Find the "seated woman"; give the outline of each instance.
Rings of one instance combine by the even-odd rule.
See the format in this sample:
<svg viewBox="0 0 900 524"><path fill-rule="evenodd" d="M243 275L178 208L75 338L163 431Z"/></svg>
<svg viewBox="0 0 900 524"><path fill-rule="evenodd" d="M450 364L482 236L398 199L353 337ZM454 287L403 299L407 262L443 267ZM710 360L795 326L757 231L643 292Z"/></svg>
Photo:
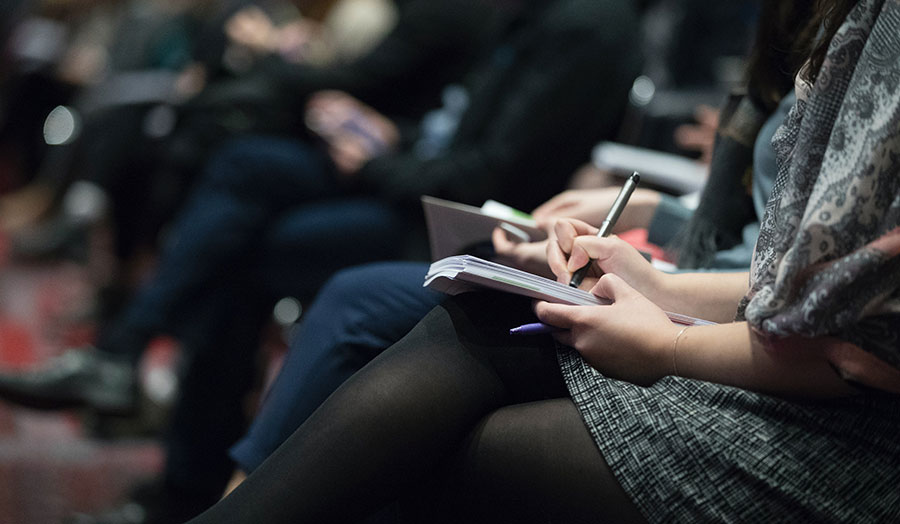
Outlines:
<svg viewBox="0 0 900 524"><path fill-rule="evenodd" d="M238 467L231 483L232 488L263 462L343 382L386 348L396 342L447 296L422 286L429 265L417 262L384 262L359 266L339 272L326 283L296 329L285 361L247 433L228 453ZM731 271L748 267L765 204L775 178L776 166L770 140L795 100L791 92L779 105L760 131L754 152L752 182L757 220L741 228L735 227L735 236L740 230L746 242L716 252L706 264L694 269ZM647 189L637 189L621 215L615 231L626 231L634 227L648 228L649 237L665 241L677 221L677 207L670 211L658 192ZM618 193L618 188L566 191L535 210L534 215L547 224L553 215L564 212L589 223L600 224ZM509 240L500 229L492 236L496 259L508 265L551 277L545 254L546 242L519 243ZM729 169L720 169L718 163L711 176L732 176ZM719 131L727 133L730 125Z"/></svg>
<svg viewBox="0 0 900 524"><path fill-rule="evenodd" d="M474 293L451 299L432 311L413 331L344 384L239 488L193 522L349 522L401 497L427 503L407 505L411 521L425 521L425 509L459 521L562 522L723 521L888 521L900 515L900 441L900 202L900 85L886 79L900 76L900 1L864 0L826 4L823 39L797 83L798 102L775 139L779 176L763 222L749 278L747 274L664 274L653 270L635 250L616 238L596 239L594 229L578 221L559 221L547 255L561 281L593 258L593 278L584 285L613 304L591 307L538 303L532 307L540 320L561 329L551 337L512 337L509 328L531 320L531 305L513 296ZM719 321L720 325L684 328L670 323L663 309Z"/></svg>

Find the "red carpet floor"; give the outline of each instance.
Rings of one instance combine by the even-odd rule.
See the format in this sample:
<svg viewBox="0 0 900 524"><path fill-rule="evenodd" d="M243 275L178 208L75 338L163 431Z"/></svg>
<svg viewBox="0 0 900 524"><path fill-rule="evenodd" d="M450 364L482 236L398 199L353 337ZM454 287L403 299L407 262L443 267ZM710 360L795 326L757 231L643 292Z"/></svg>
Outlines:
<svg viewBox="0 0 900 524"><path fill-rule="evenodd" d="M0 524L57 524L74 511L91 512L107 507L125 493L136 480L151 476L159 471L162 463L162 453L157 442L149 437L121 437L114 439L99 439L89 416L79 412L45 413L28 410L0 401ZM92 295L87 268L71 262L23 266L10 263L7 258L4 239L0 238L0 365L3 369L18 368L37 364L60 352L62 348L89 342L93 335L89 312ZM164 349L157 352L156 363L163 366L171 364L171 352Z"/></svg>

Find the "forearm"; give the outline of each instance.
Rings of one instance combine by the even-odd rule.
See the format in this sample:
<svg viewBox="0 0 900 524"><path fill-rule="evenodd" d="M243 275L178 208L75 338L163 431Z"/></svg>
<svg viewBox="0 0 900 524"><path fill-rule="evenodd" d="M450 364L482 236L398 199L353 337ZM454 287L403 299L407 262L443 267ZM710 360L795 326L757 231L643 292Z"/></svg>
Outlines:
<svg viewBox="0 0 900 524"><path fill-rule="evenodd" d="M807 398L826 398L852 395L856 392L842 380L826 360L824 353L817 348L815 339L807 339L789 349L772 350L766 347L761 337L753 332L745 321L713 326L695 326L684 331L674 340L670 350L672 374L698 379L781 396Z"/></svg>
<svg viewBox="0 0 900 524"><path fill-rule="evenodd" d="M660 193L654 190L640 189L636 189L632 195L627 206L625 206L614 228L614 232L617 233L639 228L646 229L650 225L655 213L661 199ZM574 217L587 221L598 227L601 222L590 222L593 216L579 217Z"/></svg>
<svg viewBox="0 0 900 524"><path fill-rule="evenodd" d="M734 318L739 302L748 290L748 273L682 273L680 274L667 274L661 278L660 291L650 298L664 310L685 314L715 322L731 322Z"/></svg>

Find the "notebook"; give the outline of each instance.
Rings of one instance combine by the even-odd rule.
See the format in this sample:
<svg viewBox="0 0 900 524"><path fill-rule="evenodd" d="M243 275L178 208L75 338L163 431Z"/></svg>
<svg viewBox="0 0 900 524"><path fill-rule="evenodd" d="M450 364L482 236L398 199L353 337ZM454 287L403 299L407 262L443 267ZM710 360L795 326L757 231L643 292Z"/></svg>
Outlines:
<svg viewBox="0 0 900 524"><path fill-rule="evenodd" d="M423 285L430 288L452 295L485 288L516 294L555 303L575 305L609 305L610 301L587 292L540 276L469 255L456 255L439 260L431 264ZM677 313L665 312L673 323L685 325L710 325L715 323Z"/></svg>
<svg viewBox="0 0 900 524"><path fill-rule="evenodd" d="M423 195L421 199L425 215L429 238L432 260L438 260L470 251L473 246L489 243L492 231L497 227L501 227L514 237L523 242L541 241L547 237L546 233L538 228L534 220L527 214L490 199L481 208Z"/></svg>

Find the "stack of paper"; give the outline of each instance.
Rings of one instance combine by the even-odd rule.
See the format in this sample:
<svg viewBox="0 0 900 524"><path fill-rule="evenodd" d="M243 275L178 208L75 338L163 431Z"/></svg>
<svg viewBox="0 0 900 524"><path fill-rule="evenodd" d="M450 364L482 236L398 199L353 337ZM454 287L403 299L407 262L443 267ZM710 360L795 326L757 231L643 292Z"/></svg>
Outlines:
<svg viewBox="0 0 900 524"><path fill-rule="evenodd" d="M575 305L608 305L611 301L596 296L586 291L500 264L468 255L459 255L445 258L431 264L430 268L425 278L424 286L452 295L483 288L488 288L556 303ZM666 312L672 322L687 325L697 325L712 324L714 323L681 314Z"/></svg>
<svg viewBox="0 0 900 524"><path fill-rule="evenodd" d="M610 304L608 300L601 299L586 291L500 264L468 255L461 255L445 258L432 264L426 276L424 285L431 288L453 295L480 287L485 287L518 294L557 303L577 305L597 305Z"/></svg>

